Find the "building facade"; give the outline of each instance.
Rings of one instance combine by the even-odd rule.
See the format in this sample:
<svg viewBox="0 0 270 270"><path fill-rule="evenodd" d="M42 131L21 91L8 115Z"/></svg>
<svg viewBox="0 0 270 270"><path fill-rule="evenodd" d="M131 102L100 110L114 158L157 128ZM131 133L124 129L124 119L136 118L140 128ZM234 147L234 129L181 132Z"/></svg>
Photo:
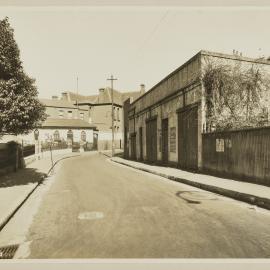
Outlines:
<svg viewBox="0 0 270 270"><path fill-rule="evenodd" d="M202 81L202 76L206 67L209 62L220 62L230 65L238 63L246 67L254 65L260 65L269 73L270 61L262 59L255 59L243 57L239 55L231 55L216 53L205 51L201 51L181 66L162 80L147 92L132 102L125 102L124 138L126 139L124 152L126 157L137 160L195 170L200 169L202 165L202 133L208 126L207 109L205 91ZM266 99L266 107L269 107L269 99Z"/></svg>
<svg viewBox="0 0 270 270"><path fill-rule="evenodd" d="M39 141L46 149L46 145L52 143L54 147L71 147L73 143L79 145L82 147L86 145L93 147L97 143L97 139L98 133L96 126L90 122L89 114L89 110L88 106L79 106L75 105L71 102L65 101L67 100L58 99L58 97L52 97L52 99L39 99L46 108L47 119L43 122L41 127L39 129ZM27 135L23 136L24 143L34 143L34 131Z"/></svg>
<svg viewBox="0 0 270 270"><path fill-rule="evenodd" d="M70 92L62 93L62 100L76 104L78 101L79 108L87 109L89 113L89 123L95 125L98 131L98 150L107 150L111 149L112 137L112 93L111 88L100 88L97 95L89 96L78 95L74 93ZM114 134L114 140L115 148L122 149L123 147L123 104L125 100L129 98L133 101L145 92L144 85L141 85L141 89L138 91L129 91L121 92L113 89L113 112Z"/></svg>

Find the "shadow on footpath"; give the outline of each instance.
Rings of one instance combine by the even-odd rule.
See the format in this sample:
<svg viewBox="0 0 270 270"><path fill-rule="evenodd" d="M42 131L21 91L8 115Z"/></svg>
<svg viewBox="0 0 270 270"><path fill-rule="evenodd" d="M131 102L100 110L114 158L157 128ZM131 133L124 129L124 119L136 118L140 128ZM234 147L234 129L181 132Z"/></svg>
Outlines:
<svg viewBox="0 0 270 270"><path fill-rule="evenodd" d="M31 168L23 168L25 169L21 169L16 172L13 172L0 177L0 188L16 186L21 185L26 185L30 183L39 183L43 181L43 180L46 176L46 174L41 172L38 172L37 169Z"/></svg>

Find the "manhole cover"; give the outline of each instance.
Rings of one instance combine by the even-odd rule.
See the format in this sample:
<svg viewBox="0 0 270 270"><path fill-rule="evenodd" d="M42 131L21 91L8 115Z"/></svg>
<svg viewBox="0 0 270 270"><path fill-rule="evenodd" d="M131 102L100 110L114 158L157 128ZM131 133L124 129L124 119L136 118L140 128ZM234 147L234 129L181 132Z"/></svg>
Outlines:
<svg viewBox="0 0 270 270"><path fill-rule="evenodd" d="M104 214L101 212L83 212L78 215L78 219L83 220L92 220L104 218Z"/></svg>
<svg viewBox="0 0 270 270"><path fill-rule="evenodd" d="M8 246L0 247L0 259L12 259L14 256L19 246L20 245L10 245Z"/></svg>
<svg viewBox="0 0 270 270"><path fill-rule="evenodd" d="M202 202L200 201L207 200L218 200L217 196L216 196L213 194L208 192L194 191L180 191L176 193L177 196L185 200L189 203L196 203L198 204Z"/></svg>

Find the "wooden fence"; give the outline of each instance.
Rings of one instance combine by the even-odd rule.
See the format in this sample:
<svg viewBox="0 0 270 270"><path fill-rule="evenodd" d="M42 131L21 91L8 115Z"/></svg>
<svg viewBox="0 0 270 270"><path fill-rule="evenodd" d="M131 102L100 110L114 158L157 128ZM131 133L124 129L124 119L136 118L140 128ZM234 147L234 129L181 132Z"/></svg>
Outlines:
<svg viewBox="0 0 270 270"><path fill-rule="evenodd" d="M13 171L17 169L19 165L18 158L18 153L17 149L18 145L15 143L0 143L0 175L5 173L7 171Z"/></svg>
<svg viewBox="0 0 270 270"><path fill-rule="evenodd" d="M270 127L265 127L261 128L249 129L244 130L208 133L202 134L202 168L204 172L215 174L220 176L236 178L245 181L262 184L270 186Z"/></svg>
<svg viewBox="0 0 270 270"><path fill-rule="evenodd" d="M34 155L35 153L35 145L25 145L27 146L23 146L23 157L27 157L31 155Z"/></svg>

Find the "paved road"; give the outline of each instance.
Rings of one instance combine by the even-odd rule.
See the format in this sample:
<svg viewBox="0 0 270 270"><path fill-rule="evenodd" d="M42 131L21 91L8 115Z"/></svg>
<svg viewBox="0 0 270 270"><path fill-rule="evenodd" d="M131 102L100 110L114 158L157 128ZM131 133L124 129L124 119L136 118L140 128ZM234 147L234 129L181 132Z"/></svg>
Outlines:
<svg viewBox="0 0 270 270"><path fill-rule="evenodd" d="M7 227L3 233L4 238L11 234L23 234L17 230L27 226L27 233L23 242L28 244L23 248L19 257L34 258L229 258L270 258L270 212L185 185L155 176L110 162L107 158L100 154L89 154L63 161L54 178L48 180L43 188L48 190L37 193ZM31 215L33 204L37 208Z"/></svg>

